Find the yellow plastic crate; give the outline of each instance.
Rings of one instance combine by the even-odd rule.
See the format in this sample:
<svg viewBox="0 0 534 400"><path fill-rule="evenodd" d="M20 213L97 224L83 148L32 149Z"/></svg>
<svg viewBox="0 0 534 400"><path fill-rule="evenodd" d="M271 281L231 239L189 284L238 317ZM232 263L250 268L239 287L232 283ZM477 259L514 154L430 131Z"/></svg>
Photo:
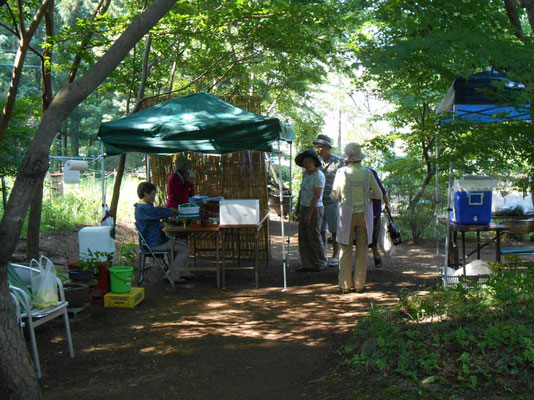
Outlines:
<svg viewBox="0 0 534 400"><path fill-rule="evenodd" d="M120 294L108 292L104 297L104 307L125 308L133 308L139 304L143 300L145 296L145 292L143 287L132 287L130 293L124 293Z"/></svg>

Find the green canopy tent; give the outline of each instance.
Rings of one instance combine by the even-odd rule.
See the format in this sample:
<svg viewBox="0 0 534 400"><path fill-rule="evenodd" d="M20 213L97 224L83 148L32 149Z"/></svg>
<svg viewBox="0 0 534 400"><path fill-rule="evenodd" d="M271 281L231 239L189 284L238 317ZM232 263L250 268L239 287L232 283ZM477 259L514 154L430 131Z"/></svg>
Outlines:
<svg viewBox="0 0 534 400"><path fill-rule="evenodd" d="M280 141L293 142L293 132L290 126L281 123L279 119L266 117L246 111L207 93L201 93L173 99L119 119L101 124L98 135L102 141L106 154L111 155L134 152L156 155L170 155L186 151L190 151L208 154L223 154L237 151L248 150L268 152L278 151L280 176L281 178L281 164ZM283 201L282 185L280 180L280 198L283 270L284 280L284 291L286 288L286 255L282 205Z"/></svg>
<svg viewBox="0 0 534 400"><path fill-rule="evenodd" d="M292 130L275 118L270 118L252 113L230 104L208 93L201 93L173 99L119 119L101 124L98 135L102 140L107 155L114 155L130 152L137 152L155 155L168 155L186 151L214 154L222 154L244 150L271 152L277 140L292 141Z"/></svg>

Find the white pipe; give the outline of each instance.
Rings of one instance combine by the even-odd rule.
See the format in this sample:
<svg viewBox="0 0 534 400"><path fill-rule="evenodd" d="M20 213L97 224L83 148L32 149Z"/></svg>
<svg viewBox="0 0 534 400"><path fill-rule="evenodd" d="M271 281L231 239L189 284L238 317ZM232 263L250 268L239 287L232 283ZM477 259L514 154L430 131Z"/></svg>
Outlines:
<svg viewBox="0 0 534 400"><path fill-rule="evenodd" d="M106 205L106 184L105 180L104 161L104 147L102 141L101 143L101 153L100 157L101 163L101 168L102 188L102 203L103 211Z"/></svg>
<svg viewBox="0 0 534 400"><path fill-rule="evenodd" d="M283 212L283 198L282 175L282 165L281 158L280 139L278 142L278 151L279 173L279 193L280 203L281 225L282 247L282 253L283 275L283 291L287 290L286 268L287 262L286 256L285 241L284 223Z"/></svg>

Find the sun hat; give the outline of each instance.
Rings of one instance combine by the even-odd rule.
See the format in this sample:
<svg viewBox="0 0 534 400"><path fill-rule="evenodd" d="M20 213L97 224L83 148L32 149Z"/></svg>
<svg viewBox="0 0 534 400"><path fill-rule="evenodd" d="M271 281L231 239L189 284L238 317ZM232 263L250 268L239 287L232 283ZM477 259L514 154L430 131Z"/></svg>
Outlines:
<svg viewBox="0 0 534 400"><path fill-rule="evenodd" d="M315 151L311 150L305 150L296 156L295 161L295 162L298 166L303 167L303 162L304 158L309 157L313 159L316 167L319 167L321 164L320 160L318 156Z"/></svg>
<svg viewBox="0 0 534 400"><path fill-rule="evenodd" d="M333 142L332 138L326 135L320 134L313 143L314 145L319 144L325 144L332 148Z"/></svg>
<svg viewBox="0 0 534 400"><path fill-rule="evenodd" d="M355 162L363 160L365 158L365 154L363 153L362 152L360 144L352 142L346 145L344 151L344 157L346 161L351 161Z"/></svg>
<svg viewBox="0 0 534 400"><path fill-rule="evenodd" d="M186 157L182 156L179 156L175 159L174 164L174 165L177 171L182 169L185 165L189 164L190 162Z"/></svg>

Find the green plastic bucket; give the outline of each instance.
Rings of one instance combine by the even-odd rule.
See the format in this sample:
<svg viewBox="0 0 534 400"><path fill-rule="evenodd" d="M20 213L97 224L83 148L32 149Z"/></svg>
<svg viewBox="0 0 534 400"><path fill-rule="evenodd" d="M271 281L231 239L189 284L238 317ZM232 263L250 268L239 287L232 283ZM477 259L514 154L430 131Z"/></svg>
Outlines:
<svg viewBox="0 0 534 400"><path fill-rule="evenodd" d="M117 266L109 268L111 291L113 293L127 293L131 291L131 284L134 278L133 267L127 266Z"/></svg>

